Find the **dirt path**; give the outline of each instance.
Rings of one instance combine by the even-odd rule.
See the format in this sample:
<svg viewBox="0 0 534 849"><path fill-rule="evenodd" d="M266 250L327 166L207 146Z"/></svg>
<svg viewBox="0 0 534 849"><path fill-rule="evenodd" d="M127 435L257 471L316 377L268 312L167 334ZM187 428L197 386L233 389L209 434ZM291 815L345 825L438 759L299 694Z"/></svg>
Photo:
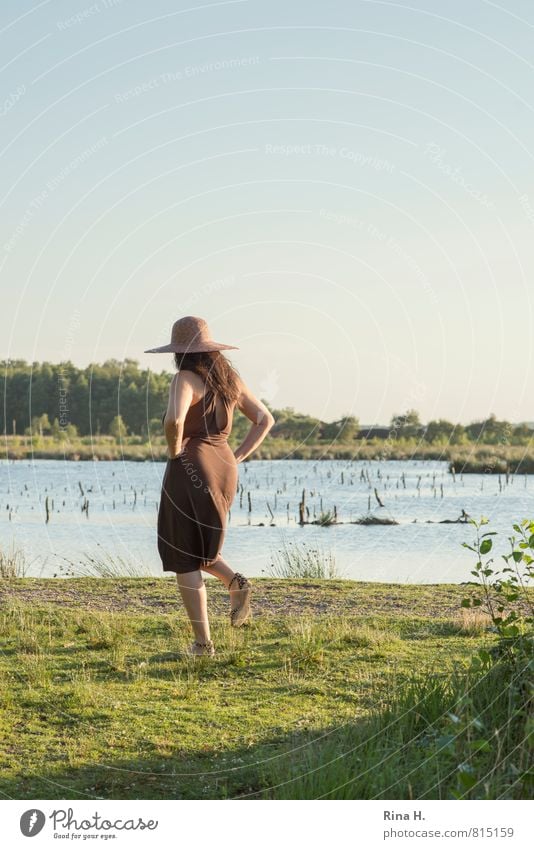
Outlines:
<svg viewBox="0 0 534 849"><path fill-rule="evenodd" d="M330 580L289 580L260 578L254 580L254 614L267 616L325 614L348 615L355 616L389 614L412 617L417 616L446 617L457 614L469 588L464 585L437 584L431 585L410 585ZM120 579L81 578L77 579L24 579L0 580L0 607L11 601L20 601L40 606L44 605L137 613L172 613L180 607L174 579L152 579L148 578ZM210 610L214 613L225 613L228 607L227 592L217 581L209 579L208 586Z"/></svg>

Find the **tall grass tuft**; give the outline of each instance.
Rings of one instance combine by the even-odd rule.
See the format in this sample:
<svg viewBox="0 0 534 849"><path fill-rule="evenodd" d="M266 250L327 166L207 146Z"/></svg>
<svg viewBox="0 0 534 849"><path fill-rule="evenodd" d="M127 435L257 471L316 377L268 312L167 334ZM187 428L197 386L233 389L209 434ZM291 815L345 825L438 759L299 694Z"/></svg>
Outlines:
<svg viewBox="0 0 534 849"><path fill-rule="evenodd" d="M334 511L327 510L320 513L313 523L323 527L327 527L336 524L337 520L336 515Z"/></svg>
<svg viewBox="0 0 534 849"><path fill-rule="evenodd" d="M21 577L25 577L28 567L27 561L23 551L19 549L15 549L14 545L12 545L11 551L7 551L0 547L0 579L7 579Z"/></svg>
<svg viewBox="0 0 534 849"><path fill-rule="evenodd" d="M275 551L271 554L272 562L266 569L266 573L271 577L288 578L295 579L299 578L306 579L332 579L342 577L338 569L334 556L331 551L327 551L319 547L313 548L304 543L283 542L282 548Z"/></svg>
<svg viewBox="0 0 534 849"><path fill-rule="evenodd" d="M95 554L84 554L77 562L69 561L72 570L71 574L80 577L113 578L134 578L151 577L153 573L143 564L127 560L119 555L113 555L103 551Z"/></svg>

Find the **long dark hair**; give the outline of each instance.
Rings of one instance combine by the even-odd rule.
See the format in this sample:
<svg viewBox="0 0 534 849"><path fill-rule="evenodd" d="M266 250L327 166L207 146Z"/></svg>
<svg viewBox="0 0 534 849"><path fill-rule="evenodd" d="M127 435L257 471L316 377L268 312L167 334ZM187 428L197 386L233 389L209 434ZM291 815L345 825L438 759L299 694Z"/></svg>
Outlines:
<svg viewBox="0 0 534 849"><path fill-rule="evenodd" d="M229 402L237 401L240 393L238 373L226 357L219 351L212 352L188 353L175 353L174 357L176 368L180 370L189 370L200 376L211 390L219 394Z"/></svg>

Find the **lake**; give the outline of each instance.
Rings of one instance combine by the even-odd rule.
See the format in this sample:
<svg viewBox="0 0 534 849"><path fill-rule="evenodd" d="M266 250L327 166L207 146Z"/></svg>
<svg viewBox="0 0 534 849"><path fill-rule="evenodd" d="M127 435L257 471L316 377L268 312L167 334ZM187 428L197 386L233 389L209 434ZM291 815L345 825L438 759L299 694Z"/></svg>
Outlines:
<svg viewBox="0 0 534 849"><path fill-rule="evenodd" d="M444 461L331 461L263 460L239 465L241 494L236 496L230 516L224 552L232 567L250 576L265 575L277 552L287 544L304 545L334 557L341 576L359 580L410 583L460 582L470 580L474 556L460 545L473 539L473 527L468 524L438 524L442 519L456 520L463 510L476 519L485 514L491 521L491 529L501 533L499 553L507 551L507 537L512 531L512 523L534 516L534 483L532 475L521 475L508 481L491 474L451 476ZM85 462L38 460L34 461L2 461L0 489L0 544L3 549L22 548L29 564L28 575L41 576L80 574L89 556L101 560L110 558L157 575L163 575L156 547L156 519L164 462ZM305 488L309 520L335 507L339 524L326 527L298 524L298 505ZM392 517L400 524L363 526L349 523L367 514L370 506L372 515ZM379 507L374 494L375 487L385 507ZM50 517L46 524L46 498Z"/></svg>

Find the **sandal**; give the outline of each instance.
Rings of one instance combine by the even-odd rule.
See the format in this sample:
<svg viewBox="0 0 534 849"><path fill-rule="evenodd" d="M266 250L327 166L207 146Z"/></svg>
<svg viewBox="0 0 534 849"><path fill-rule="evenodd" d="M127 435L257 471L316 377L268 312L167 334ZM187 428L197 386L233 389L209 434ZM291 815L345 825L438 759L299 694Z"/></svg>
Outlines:
<svg viewBox="0 0 534 849"><path fill-rule="evenodd" d="M197 657L198 656L211 656L215 655L215 648L213 642L209 640L205 642L194 641L186 652L188 655Z"/></svg>
<svg viewBox="0 0 534 849"><path fill-rule="evenodd" d="M250 617L250 599L252 588L250 583L247 578L240 573L236 572L230 582L228 589L229 591L236 580L240 590L244 591L239 604L230 610L230 622L233 627L240 627Z"/></svg>

